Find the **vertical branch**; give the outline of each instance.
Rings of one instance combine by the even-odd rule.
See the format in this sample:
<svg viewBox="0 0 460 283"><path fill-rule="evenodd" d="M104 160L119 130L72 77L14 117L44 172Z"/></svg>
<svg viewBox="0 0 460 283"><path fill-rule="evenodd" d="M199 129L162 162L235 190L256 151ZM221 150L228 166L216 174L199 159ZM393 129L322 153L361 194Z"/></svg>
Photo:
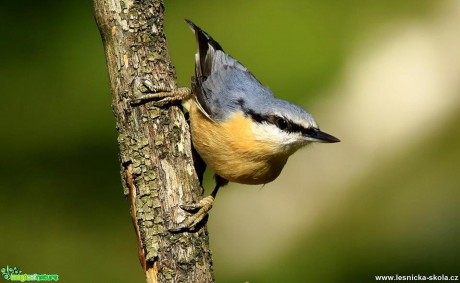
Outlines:
<svg viewBox="0 0 460 283"><path fill-rule="evenodd" d="M177 226L186 216L178 205L200 200L202 192L193 166L189 128L178 105L163 109L157 108L149 103L137 106L131 106L129 100L147 90L141 83L147 78L157 86L175 88L174 69L170 62L163 27L164 6L161 0L94 0L96 20L101 33L105 50L113 99L113 111L117 122L118 138L124 192L131 203L131 213L139 244L139 259L146 274L147 282L213 282L211 255L209 248L206 227L202 227L193 233L172 234L167 229Z"/></svg>

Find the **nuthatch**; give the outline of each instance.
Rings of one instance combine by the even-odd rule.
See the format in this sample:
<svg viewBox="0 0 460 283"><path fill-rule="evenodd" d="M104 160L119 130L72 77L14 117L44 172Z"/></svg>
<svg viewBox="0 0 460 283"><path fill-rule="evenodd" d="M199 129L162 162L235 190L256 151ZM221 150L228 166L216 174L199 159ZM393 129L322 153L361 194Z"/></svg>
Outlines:
<svg viewBox="0 0 460 283"><path fill-rule="evenodd" d="M337 138L321 131L311 114L299 106L284 100L275 98L272 92L261 84L242 64L223 51L222 47L208 34L190 21L186 21L195 34L198 46L198 51L195 56L195 76L192 85L192 94L193 100L189 108L192 140L194 147L204 161L215 172L216 186L212 193L198 204L180 206L186 210L200 210L183 224L184 228L192 227L204 217L210 208L219 188L230 182L255 185L269 183L278 177L289 157L300 148L312 142L334 143L339 142Z"/></svg>

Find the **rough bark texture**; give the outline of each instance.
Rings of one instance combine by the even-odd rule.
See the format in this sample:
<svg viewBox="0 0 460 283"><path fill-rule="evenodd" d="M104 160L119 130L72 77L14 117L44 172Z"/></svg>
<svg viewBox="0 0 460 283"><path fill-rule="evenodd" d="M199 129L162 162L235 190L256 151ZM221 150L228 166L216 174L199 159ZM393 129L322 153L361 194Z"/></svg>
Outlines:
<svg viewBox="0 0 460 283"><path fill-rule="evenodd" d="M197 202L201 198L202 192L193 164L189 128L178 105L160 109L149 103L133 106L129 104L130 99L148 91L142 84L143 79L150 79L154 85L175 88L174 69L170 62L163 27L163 2L158 0L94 0L96 18L104 44L113 98L113 111L117 121L118 141L120 149L121 171L125 194L131 202L131 212L139 244L139 257L148 282L213 282L212 265L206 227L202 226L195 233L170 233L167 228L177 227L187 215L178 206L183 203Z"/></svg>

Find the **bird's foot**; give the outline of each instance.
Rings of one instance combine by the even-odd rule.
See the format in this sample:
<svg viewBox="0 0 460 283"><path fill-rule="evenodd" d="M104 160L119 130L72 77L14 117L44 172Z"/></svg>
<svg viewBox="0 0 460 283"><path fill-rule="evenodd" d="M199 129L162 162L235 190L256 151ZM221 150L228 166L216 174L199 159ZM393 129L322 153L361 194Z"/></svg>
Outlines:
<svg viewBox="0 0 460 283"><path fill-rule="evenodd" d="M160 107L166 104L177 101L181 101L190 97L191 93L190 89L186 87L182 87L174 89L167 87L154 85L151 80L147 79L140 79L135 82L140 93L130 100L130 104L134 106L135 105L139 105L146 102L151 101L155 106Z"/></svg>
<svg viewBox="0 0 460 283"><path fill-rule="evenodd" d="M180 205L180 208L188 212L193 214L188 217L179 227L175 228L170 228L169 231L173 232L177 232L190 230L194 230L199 223L206 217L208 213L211 209L213 204L214 199L215 198L211 195L204 198L197 203L182 205Z"/></svg>

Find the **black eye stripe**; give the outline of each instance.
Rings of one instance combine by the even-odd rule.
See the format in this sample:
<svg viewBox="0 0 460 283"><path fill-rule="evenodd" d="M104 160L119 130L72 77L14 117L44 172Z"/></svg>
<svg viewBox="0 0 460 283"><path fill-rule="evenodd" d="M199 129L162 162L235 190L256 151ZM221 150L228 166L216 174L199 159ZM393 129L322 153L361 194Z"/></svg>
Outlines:
<svg viewBox="0 0 460 283"><path fill-rule="evenodd" d="M301 132L305 135L310 136L315 136L318 131L316 128L305 128L307 129L303 128L305 129Z"/></svg>
<svg viewBox="0 0 460 283"><path fill-rule="evenodd" d="M255 121L259 123L261 123L265 121L266 121L266 120L265 116L263 116L260 114L253 112L255 111L247 110L246 108L246 112L248 116L249 116Z"/></svg>
<svg viewBox="0 0 460 283"><path fill-rule="evenodd" d="M272 124L284 131L292 133L301 133L304 135L310 135L308 136L314 135L317 129L313 128L306 128L287 119L286 118L274 115L263 115L256 113L252 111L247 111L248 115L255 121L259 123L263 123L264 122Z"/></svg>

